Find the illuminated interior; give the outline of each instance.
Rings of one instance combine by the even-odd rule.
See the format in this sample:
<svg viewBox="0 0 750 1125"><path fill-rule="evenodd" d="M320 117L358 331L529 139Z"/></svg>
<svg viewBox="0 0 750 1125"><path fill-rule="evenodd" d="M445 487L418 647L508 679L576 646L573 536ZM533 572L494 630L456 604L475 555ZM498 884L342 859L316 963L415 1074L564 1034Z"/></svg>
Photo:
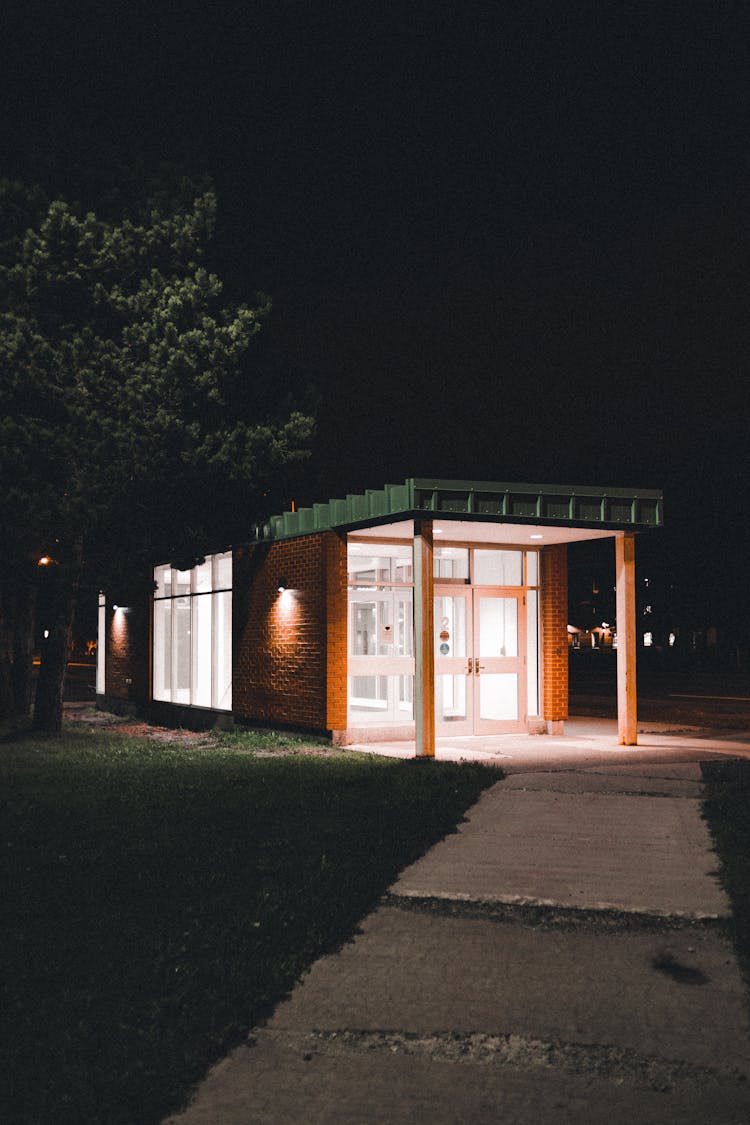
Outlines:
<svg viewBox="0 0 750 1125"><path fill-rule="evenodd" d="M162 701L221 710L232 710L232 554L227 552L206 557L204 563L188 571L176 570L165 564L154 569L155 584L153 627L153 699Z"/></svg>
<svg viewBox="0 0 750 1125"><path fill-rule="evenodd" d="M484 542L481 547L443 540L434 546L435 715L437 732L463 734L508 730L510 725L525 725L527 717L539 714L539 614L537 550ZM393 528L378 527L376 535L350 534L348 542L348 726L399 726L414 721L413 550L411 539L395 542L381 538Z"/></svg>

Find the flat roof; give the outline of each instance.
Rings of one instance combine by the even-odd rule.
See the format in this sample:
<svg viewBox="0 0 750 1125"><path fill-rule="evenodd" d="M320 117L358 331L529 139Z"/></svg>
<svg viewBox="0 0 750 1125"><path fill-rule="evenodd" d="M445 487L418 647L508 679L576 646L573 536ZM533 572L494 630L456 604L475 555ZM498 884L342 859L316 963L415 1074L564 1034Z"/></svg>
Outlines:
<svg viewBox="0 0 750 1125"><path fill-rule="evenodd" d="M529 525L596 530L605 533L620 530L641 531L663 525L663 494L660 490L448 480L429 478L409 478L403 483L327 501L275 516L253 528L255 541L283 540L333 529L352 531L428 516L450 521Z"/></svg>

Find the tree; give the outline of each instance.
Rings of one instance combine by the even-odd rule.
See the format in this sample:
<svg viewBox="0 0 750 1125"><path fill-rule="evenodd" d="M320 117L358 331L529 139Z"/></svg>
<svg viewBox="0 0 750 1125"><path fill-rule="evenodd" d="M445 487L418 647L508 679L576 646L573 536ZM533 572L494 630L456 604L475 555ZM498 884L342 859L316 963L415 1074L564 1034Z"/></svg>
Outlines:
<svg viewBox="0 0 750 1125"><path fill-rule="evenodd" d="M267 301L231 306L223 302L222 282L204 263L218 205L213 191L203 190L187 205L154 204L147 213L108 221L57 200L48 205L18 185L5 185L6 226L0 233L0 519L2 527L0 606L0 667L4 696L16 698L16 712L27 704L13 687L13 655L24 648L12 637L29 629L18 582L6 578L25 574L42 555L54 560L56 600L36 693L35 726L58 730L62 719L62 690L76 604L83 586L91 597L97 587L117 590L160 560L192 562L204 551L225 545L262 514L275 481L303 458L313 425L308 413L290 408L258 416L258 403L268 403L267 390L250 366L251 344L269 311Z"/></svg>

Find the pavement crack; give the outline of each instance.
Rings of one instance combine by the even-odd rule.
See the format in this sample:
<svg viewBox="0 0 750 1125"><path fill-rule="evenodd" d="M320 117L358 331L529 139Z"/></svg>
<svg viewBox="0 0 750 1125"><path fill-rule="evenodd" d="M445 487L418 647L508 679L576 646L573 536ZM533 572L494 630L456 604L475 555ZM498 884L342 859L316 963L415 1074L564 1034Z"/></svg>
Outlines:
<svg viewBox="0 0 750 1125"><path fill-rule="evenodd" d="M661 798L672 800L699 800L700 796L695 793L690 794L658 790L608 787L605 793L595 787L590 788L583 786L573 791L552 785L546 786L521 786L515 785L507 788L506 792L517 793L552 794L569 796L634 797ZM701 782L695 782L696 787L700 787Z"/></svg>
<svg viewBox="0 0 750 1125"><path fill-rule="evenodd" d="M731 923L728 918L712 916L706 917L690 917L682 915L661 915L604 908L600 909L581 908L542 904L459 899L431 896L400 895L388 891L381 901L382 906L414 913L512 924L528 928L550 931L620 933L680 931L690 930L718 934L731 941Z"/></svg>
<svg viewBox="0 0 750 1125"><path fill-rule="evenodd" d="M317 1054L342 1056L360 1053L377 1053L426 1058L445 1063L530 1069L543 1068L637 1085L657 1091L668 1092L678 1085L690 1084L700 1086L717 1082L745 1084L748 1076L737 1070L727 1071L682 1060L665 1058L614 1045L553 1041L513 1034L493 1034L478 1032L437 1031L427 1034L395 1029L365 1029L343 1028L294 1033L294 1045L308 1062Z"/></svg>

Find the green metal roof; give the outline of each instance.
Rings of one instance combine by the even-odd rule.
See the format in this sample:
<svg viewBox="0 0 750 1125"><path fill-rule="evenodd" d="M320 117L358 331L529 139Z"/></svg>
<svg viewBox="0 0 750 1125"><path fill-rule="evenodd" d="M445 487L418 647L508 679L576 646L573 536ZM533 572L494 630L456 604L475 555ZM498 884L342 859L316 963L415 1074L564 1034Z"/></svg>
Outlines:
<svg viewBox="0 0 750 1125"><path fill-rule="evenodd" d="M270 517L269 521L254 528L255 540L281 540L333 529L349 530L428 515L441 518L502 523L533 524L623 530L641 530L661 526L663 521L663 495L656 490L445 480L426 478L409 478L402 484L389 484L379 490L370 490Z"/></svg>

